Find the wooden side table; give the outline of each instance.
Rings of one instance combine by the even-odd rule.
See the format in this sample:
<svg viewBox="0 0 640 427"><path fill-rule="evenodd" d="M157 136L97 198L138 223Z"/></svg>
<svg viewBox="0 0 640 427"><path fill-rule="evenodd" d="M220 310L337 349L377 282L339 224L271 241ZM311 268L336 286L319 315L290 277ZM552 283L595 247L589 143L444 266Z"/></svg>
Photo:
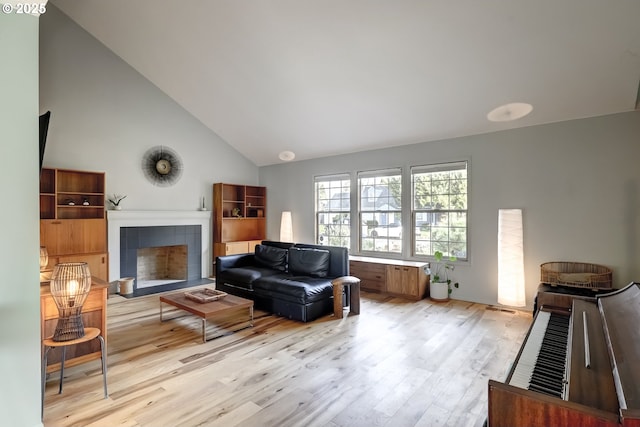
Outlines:
<svg viewBox="0 0 640 427"><path fill-rule="evenodd" d="M344 276L332 280L334 303L334 315L338 318L343 318L343 309L342 300L343 292L349 287L349 307L350 313L356 315L360 314L360 279L353 276Z"/></svg>
<svg viewBox="0 0 640 427"><path fill-rule="evenodd" d="M44 409L44 400L47 370L47 359L49 351L53 348L62 347L62 352L59 388L59 394L61 394L63 386L64 365L66 354L66 347L90 341L97 338L100 342L104 393L105 399L108 397L106 376L107 374L105 341L101 334L101 330L97 328L86 327L84 336L77 339L65 341L54 341L50 338L44 339L43 344L44 349L42 365L41 412L41 417L43 417Z"/></svg>

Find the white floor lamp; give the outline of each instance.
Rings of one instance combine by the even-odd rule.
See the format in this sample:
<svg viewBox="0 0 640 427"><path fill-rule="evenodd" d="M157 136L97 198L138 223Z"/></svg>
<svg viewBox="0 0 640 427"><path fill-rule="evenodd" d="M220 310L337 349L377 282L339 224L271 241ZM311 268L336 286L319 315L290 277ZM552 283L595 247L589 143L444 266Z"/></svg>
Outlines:
<svg viewBox="0 0 640 427"><path fill-rule="evenodd" d="M280 235L280 242L293 242L292 216L290 211L283 211L281 216Z"/></svg>
<svg viewBox="0 0 640 427"><path fill-rule="evenodd" d="M498 240L498 303L509 306L518 307L526 306L523 251L523 234L522 209L499 209Z"/></svg>

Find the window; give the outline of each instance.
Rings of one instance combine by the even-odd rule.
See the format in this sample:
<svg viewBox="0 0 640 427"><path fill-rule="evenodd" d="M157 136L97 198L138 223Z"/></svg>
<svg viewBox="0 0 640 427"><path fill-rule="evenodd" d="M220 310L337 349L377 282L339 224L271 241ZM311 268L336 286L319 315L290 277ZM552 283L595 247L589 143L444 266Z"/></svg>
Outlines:
<svg viewBox="0 0 640 427"><path fill-rule="evenodd" d="M316 244L323 245L350 247L350 193L350 177L347 173L342 175L315 177Z"/></svg>
<svg viewBox="0 0 640 427"><path fill-rule="evenodd" d="M397 169L362 172L358 174L360 235L360 251L367 252L401 253L403 232L401 213L401 170Z"/></svg>
<svg viewBox="0 0 640 427"><path fill-rule="evenodd" d="M436 251L440 251L446 256L455 256L460 259L467 259L467 161L416 167L411 168L413 200L412 217L414 236L414 255L433 256Z"/></svg>

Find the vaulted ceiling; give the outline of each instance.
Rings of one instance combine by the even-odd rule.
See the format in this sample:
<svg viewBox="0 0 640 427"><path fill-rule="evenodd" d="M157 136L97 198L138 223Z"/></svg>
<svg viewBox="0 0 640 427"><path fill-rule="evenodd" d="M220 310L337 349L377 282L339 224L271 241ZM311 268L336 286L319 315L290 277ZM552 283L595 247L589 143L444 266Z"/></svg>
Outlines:
<svg viewBox="0 0 640 427"><path fill-rule="evenodd" d="M499 130L635 110L640 80L640 0L480 0L54 0L50 1L246 157L259 166L281 163L278 154L284 150L295 152L297 160L490 132ZM534 108L527 117L511 122L490 122L485 115L497 106L512 102L527 102Z"/></svg>

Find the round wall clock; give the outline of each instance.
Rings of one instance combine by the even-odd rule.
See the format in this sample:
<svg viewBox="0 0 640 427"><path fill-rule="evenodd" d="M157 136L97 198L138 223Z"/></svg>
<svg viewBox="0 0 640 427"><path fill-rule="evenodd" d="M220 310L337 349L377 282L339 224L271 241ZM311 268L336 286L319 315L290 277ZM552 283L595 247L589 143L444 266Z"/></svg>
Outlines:
<svg viewBox="0 0 640 427"><path fill-rule="evenodd" d="M164 187L173 185L178 181L182 173L183 167L181 159L175 151L168 147L164 146L155 146L146 151L142 160L142 168L145 175L149 181L155 185Z"/></svg>

